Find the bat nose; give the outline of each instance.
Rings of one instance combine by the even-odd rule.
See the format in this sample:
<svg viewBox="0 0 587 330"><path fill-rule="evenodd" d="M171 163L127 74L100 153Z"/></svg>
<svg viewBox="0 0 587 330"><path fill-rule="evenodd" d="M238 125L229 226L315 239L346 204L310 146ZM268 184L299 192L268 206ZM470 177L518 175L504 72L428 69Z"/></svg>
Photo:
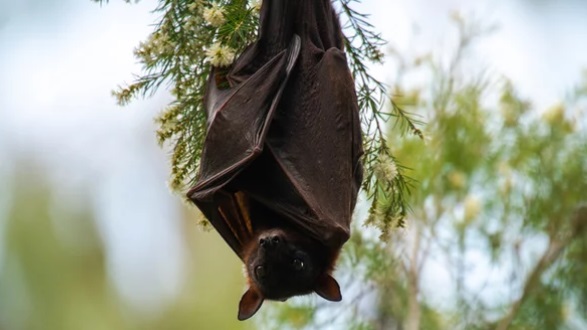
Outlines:
<svg viewBox="0 0 587 330"><path fill-rule="evenodd" d="M271 248L275 247L280 244L281 240L279 236L275 235L273 235L269 236L261 237L259 241L260 246L264 248Z"/></svg>

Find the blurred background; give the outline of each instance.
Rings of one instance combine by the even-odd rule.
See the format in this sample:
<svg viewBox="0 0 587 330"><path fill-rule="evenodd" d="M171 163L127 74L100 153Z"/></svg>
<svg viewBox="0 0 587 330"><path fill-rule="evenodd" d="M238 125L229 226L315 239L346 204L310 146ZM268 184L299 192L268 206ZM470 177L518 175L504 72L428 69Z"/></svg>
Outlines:
<svg viewBox="0 0 587 330"><path fill-rule="evenodd" d="M132 51L153 30L157 1L145 0L131 5L118 0L102 6L88 0L0 0L0 329L181 329L350 328L350 323L328 323L333 312L311 298L299 299L299 306L310 304L313 309L271 313L252 322L236 322L237 303L245 287L240 262L214 232L203 232L196 224L197 210L187 208L168 190L167 150L157 147L153 117L172 99L165 90L121 109L110 92L140 72ZM471 329L476 317L487 322L474 328L492 327L513 312L513 328L552 329L547 323L523 323L515 306L541 258L557 251L556 242L578 238L549 228L567 228L555 221L572 219L572 211L586 198L585 102L581 102L584 71L587 66L587 2L576 0L465 1L461 0L366 0L354 8L372 15L370 20L389 43L389 62L373 71L397 92L399 102L422 117L430 139L425 144L391 135L401 163L414 169L416 191L407 228L396 231L406 242L394 250L372 238L378 235L367 229L357 234L344 254L339 274L352 296L359 295L360 306L341 305L340 310L361 314L360 329ZM563 246L560 255L577 251L573 270L559 260L550 262L556 266L538 273L540 280L578 278L542 297L542 308L555 314L555 328L584 329L587 291L587 265L584 246ZM427 230L440 225L457 227L433 232L445 243L429 247L444 252L436 254L425 250L417 271L418 286L398 288L372 271L403 277L390 269L413 261L414 243L430 238L418 230L418 222ZM459 89L425 91L421 86L438 87L447 82L462 82L463 88L473 86L467 78L492 76L487 99L460 93ZM442 91L456 97L442 108L470 109L471 104L485 106L479 115L457 122L443 121L445 113L435 112ZM454 134L457 140L470 137L471 144L448 143L443 149L451 158L434 157L427 148L436 147L451 135L451 124L469 129ZM487 26L492 31L477 38L474 46L461 47L468 28L459 28L465 21ZM503 183L507 171L514 172L510 185L520 184L518 194L506 197L494 192L487 182ZM467 149L502 150L486 164L470 161L483 155L465 153ZM525 132L503 131L513 117L524 118ZM553 212L543 222L528 224L527 218L546 213L538 205ZM474 244L499 233L500 247ZM454 306L467 306L479 314L455 315ZM365 271L362 279L344 272L354 266ZM363 223L364 205L358 205L356 224ZM507 214L504 200L521 200ZM454 263L463 262L464 272L450 273ZM443 205L441 215L430 216L436 202ZM495 170L506 152L511 162ZM555 183L544 188L539 178L547 177ZM541 146L528 145L527 140L545 141ZM532 126L539 118L549 129ZM418 72L425 61L434 69ZM496 94L498 107L486 106ZM513 140L507 143L500 139L510 133ZM526 318L539 318L533 308ZM437 170L421 164L439 163ZM476 226L463 229L474 217ZM539 162L560 161L550 167ZM558 268L570 272L557 277ZM453 196L443 200L429 196ZM431 224L424 219L442 219ZM285 321L274 315L289 315ZM509 219L497 221L504 213ZM469 298L467 290L478 294ZM499 280L484 281L483 276Z"/></svg>

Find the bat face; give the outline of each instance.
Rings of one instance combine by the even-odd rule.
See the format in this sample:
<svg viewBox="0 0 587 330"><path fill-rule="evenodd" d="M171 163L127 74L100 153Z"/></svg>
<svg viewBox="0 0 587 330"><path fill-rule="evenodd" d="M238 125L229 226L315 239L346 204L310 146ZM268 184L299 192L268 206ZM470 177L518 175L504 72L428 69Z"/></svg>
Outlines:
<svg viewBox="0 0 587 330"><path fill-rule="evenodd" d="M291 229L274 228L274 229L263 230L257 235L257 239L253 240L245 258L246 271L249 278L250 287L243 296L239 308L239 319L244 320L255 314L265 299L284 301L293 296L308 294L314 291L324 298L331 301L340 301L342 297L338 283L330 274L331 262L325 248L318 242L310 238L303 236Z"/></svg>
<svg viewBox="0 0 587 330"><path fill-rule="evenodd" d="M246 268L250 279L264 296L266 299L277 300L285 300L291 296L309 293L313 291L314 285L319 275L325 271L326 266L326 257L323 252L325 249L320 247L318 243L310 239L280 229L272 229L261 232L257 240L253 241L253 247L246 262Z"/></svg>

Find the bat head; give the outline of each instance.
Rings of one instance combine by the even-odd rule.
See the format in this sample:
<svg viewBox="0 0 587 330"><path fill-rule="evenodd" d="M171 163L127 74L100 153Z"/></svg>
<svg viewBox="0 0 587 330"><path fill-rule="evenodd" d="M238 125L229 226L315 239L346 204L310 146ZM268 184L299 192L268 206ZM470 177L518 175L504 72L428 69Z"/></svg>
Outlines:
<svg viewBox="0 0 587 330"><path fill-rule="evenodd" d="M329 274L332 262L329 257L327 248L311 238L303 236L293 230L283 229L269 229L261 232L248 251L245 261L246 270L249 280L250 287L240 300L238 320L244 320L254 315L265 299L284 301L293 296L315 292L325 299L332 301L338 301L342 299L339 286L335 279Z"/></svg>

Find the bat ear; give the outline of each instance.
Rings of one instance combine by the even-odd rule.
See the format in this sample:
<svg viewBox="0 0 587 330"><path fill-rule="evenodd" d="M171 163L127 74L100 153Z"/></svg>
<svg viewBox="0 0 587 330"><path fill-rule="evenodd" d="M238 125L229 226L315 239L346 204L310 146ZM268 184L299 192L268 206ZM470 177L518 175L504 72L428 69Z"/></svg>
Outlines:
<svg viewBox="0 0 587 330"><path fill-rule="evenodd" d="M339 286L336 280L330 275L325 274L318 279L315 289L315 292L323 298L330 301L341 301L342 297Z"/></svg>
<svg viewBox="0 0 587 330"><path fill-rule="evenodd" d="M247 319L251 317L258 311L262 304L264 300L263 296L260 295L256 290L248 289L243 295L240 301L239 305L238 320L242 321Z"/></svg>

